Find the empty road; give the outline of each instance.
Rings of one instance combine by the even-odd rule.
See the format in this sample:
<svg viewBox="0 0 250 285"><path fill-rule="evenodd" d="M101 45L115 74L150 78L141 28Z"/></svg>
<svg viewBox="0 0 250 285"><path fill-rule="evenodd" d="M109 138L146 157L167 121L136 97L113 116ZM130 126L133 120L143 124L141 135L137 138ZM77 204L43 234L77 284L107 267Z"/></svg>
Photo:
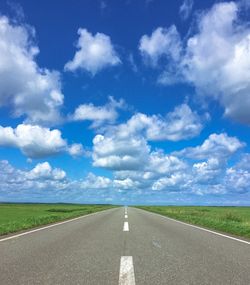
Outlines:
<svg viewBox="0 0 250 285"><path fill-rule="evenodd" d="M201 284L228 284L250 285L250 244L220 236L152 213L129 207L127 209L122 207L101 212L48 228L8 239L0 239L0 284L6 285L25 284L54 284L131 285L136 285Z"/></svg>

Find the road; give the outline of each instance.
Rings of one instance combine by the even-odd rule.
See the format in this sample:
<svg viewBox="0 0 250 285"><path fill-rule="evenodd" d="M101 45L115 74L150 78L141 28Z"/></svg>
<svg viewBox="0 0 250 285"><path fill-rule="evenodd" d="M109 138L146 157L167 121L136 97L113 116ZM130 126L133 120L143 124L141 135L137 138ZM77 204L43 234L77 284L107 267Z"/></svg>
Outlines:
<svg viewBox="0 0 250 285"><path fill-rule="evenodd" d="M7 285L23 284L27 285L32 284L57 284L126 285L138 285L199 284L229 284L250 285L250 244L245 243L195 228L149 212L129 207L126 214L126 209L121 207L104 211L72 221L27 234L0 241L0 284Z"/></svg>

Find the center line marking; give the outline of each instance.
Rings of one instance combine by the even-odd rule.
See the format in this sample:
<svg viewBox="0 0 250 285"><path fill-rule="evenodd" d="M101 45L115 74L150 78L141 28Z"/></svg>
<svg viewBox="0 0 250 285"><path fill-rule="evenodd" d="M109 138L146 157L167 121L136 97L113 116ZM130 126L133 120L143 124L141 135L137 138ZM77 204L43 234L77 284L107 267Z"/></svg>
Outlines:
<svg viewBox="0 0 250 285"><path fill-rule="evenodd" d="M120 266L119 283L119 285L135 285L135 279L133 261L133 257L131 256L123 256L121 257Z"/></svg>
<svg viewBox="0 0 250 285"><path fill-rule="evenodd" d="M128 222L124 222L123 232L124 231L129 231L129 226Z"/></svg>
<svg viewBox="0 0 250 285"><path fill-rule="evenodd" d="M127 213L126 215L125 213L125 219L129 218L128 217Z"/></svg>

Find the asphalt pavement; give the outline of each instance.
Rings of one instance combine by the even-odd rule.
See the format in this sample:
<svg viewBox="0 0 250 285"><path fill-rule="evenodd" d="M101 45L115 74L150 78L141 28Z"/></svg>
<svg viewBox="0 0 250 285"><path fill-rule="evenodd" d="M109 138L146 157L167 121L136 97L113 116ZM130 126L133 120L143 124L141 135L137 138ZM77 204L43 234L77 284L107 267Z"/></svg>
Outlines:
<svg viewBox="0 0 250 285"><path fill-rule="evenodd" d="M250 285L250 243L220 235L187 225L155 214L131 207L126 208L121 207L104 211L50 227L20 235L0 239L0 285L33 284L43 284L47 285L62 284L69 285L73 284L110 285L162 285L175 284L180 285L223 284L227 285L231 284Z"/></svg>

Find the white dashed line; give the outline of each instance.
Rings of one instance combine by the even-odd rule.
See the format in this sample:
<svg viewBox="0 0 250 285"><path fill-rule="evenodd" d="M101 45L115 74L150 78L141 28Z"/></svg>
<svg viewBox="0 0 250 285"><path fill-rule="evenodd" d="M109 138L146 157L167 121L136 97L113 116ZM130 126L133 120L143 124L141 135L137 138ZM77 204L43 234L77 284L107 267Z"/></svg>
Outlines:
<svg viewBox="0 0 250 285"><path fill-rule="evenodd" d="M129 218L128 217L127 213L126 215L125 213L125 219Z"/></svg>
<svg viewBox="0 0 250 285"><path fill-rule="evenodd" d="M119 285L135 285L135 279L133 263L133 257L131 256L123 256L121 257L120 266L119 283Z"/></svg>
<svg viewBox="0 0 250 285"><path fill-rule="evenodd" d="M123 232L124 231L129 231L129 226L128 222L124 222Z"/></svg>

